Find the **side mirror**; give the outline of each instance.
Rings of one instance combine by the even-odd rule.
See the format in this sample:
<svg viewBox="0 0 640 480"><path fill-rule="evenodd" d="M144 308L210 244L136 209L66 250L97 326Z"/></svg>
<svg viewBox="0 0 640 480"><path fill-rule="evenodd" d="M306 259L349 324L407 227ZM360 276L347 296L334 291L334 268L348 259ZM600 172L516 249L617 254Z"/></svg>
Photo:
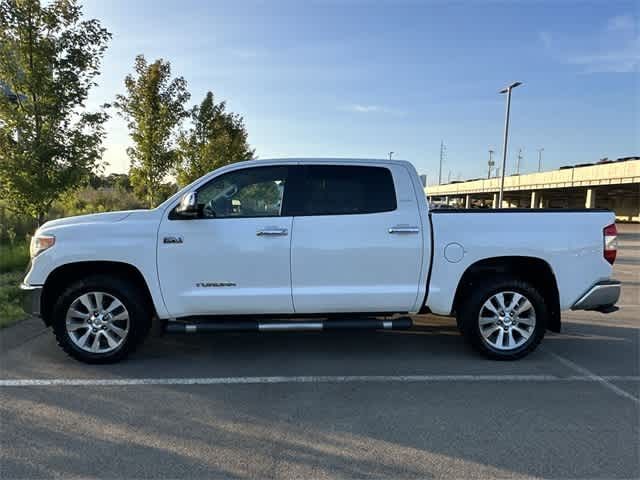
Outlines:
<svg viewBox="0 0 640 480"><path fill-rule="evenodd" d="M179 204L176 209L176 213L184 217L197 217L198 213L197 192L193 191L187 193L183 195Z"/></svg>

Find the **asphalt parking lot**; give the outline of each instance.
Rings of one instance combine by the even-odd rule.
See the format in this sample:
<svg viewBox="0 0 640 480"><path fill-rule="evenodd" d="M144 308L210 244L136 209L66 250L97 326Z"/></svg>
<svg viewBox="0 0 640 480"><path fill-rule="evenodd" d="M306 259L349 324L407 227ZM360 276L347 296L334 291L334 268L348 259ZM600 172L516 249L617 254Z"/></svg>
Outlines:
<svg viewBox="0 0 640 480"><path fill-rule="evenodd" d="M272 478L324 477L571 478L640 478L640 227L622 225L616 275L624 284L620 311L609 315L573 311L565 315L562 334L548 334L540 350L518 362L488 362L464 345L452 320L428 316L416 318L417 327L408 332L235 334L211 336L167 336L151 339L124 363L108 366L87 366L67 358L38 320L30 319L0 333L0 476L6 478L77 477L124 478L249 477Z"/></svg>

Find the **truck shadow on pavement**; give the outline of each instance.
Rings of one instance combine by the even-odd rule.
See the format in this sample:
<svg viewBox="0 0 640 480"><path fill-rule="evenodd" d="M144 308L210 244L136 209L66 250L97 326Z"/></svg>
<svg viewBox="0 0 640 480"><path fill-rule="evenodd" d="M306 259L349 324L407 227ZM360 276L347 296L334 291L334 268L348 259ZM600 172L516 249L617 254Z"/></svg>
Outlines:
<svg viewBox="0 0 640 480"><path fill-rule="evenodd" d="M418 325L409 330L388 331L330 332L229 333L194 335L167 335L149 340L135 356L136 361L145 358L202 357L203 361L207 358L233 366L247 375L249 370L241 367L255 366L259 358L263 367L274 366L278 368L284 367L286 372L295 370L304 375L303 366L331 367L332 374L344 374L345 367L369 366L373 369L384 358L390 357L395 366L415 362L426 355L435 357L439 355L451 356L452 351L462 358L474 357L483 361L463 340L455 325L442 325L434 326Z"/></svg>

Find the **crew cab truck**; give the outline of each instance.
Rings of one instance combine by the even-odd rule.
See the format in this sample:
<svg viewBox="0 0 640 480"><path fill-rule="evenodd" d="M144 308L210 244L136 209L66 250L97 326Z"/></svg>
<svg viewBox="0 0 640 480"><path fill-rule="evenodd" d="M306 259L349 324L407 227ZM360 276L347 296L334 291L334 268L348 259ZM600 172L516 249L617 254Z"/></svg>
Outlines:
<svg viewBox="0 0 640 480"><path fill-rule="evenodd" d="M28 310L51 326L60 346L72 357L90 363L114 362L127 356L147 334L154 318L169 332L211 332L227 330L306 330L411 327L411 314L428 312L455 316L462 335L483 354L494 359L518 359L535 349L547 330L560 331L562 309L613 311L620 294L620 283L611 279L617 244L614 216L610 211L488 210L430 210L417 171L406 161L323 159L252 160L225 166L192 183L154 209L86 215L49 221L36 231L31 246L32 261L23 282Z"/></svg>

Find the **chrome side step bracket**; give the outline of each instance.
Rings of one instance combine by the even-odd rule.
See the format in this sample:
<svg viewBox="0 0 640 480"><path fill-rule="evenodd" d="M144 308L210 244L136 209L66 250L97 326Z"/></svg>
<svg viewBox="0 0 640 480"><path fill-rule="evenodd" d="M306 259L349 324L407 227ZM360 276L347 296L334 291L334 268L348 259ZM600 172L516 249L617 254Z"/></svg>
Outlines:
<svg viewBox="0 0 640 480"><path fill-rule="evenodd" d="M168 322L166 326L166 333L209 333L229 331L252 331L265 332L288 331L321 331L344 330L373 330L384 329L388 330L409 329L412 325L412 319L408 316L391 319L363 318L359 319L331 319L319 321L257 321L245 320L231 321L227 320L216 322L212 321L192 323L173 321Z"/></svg>

